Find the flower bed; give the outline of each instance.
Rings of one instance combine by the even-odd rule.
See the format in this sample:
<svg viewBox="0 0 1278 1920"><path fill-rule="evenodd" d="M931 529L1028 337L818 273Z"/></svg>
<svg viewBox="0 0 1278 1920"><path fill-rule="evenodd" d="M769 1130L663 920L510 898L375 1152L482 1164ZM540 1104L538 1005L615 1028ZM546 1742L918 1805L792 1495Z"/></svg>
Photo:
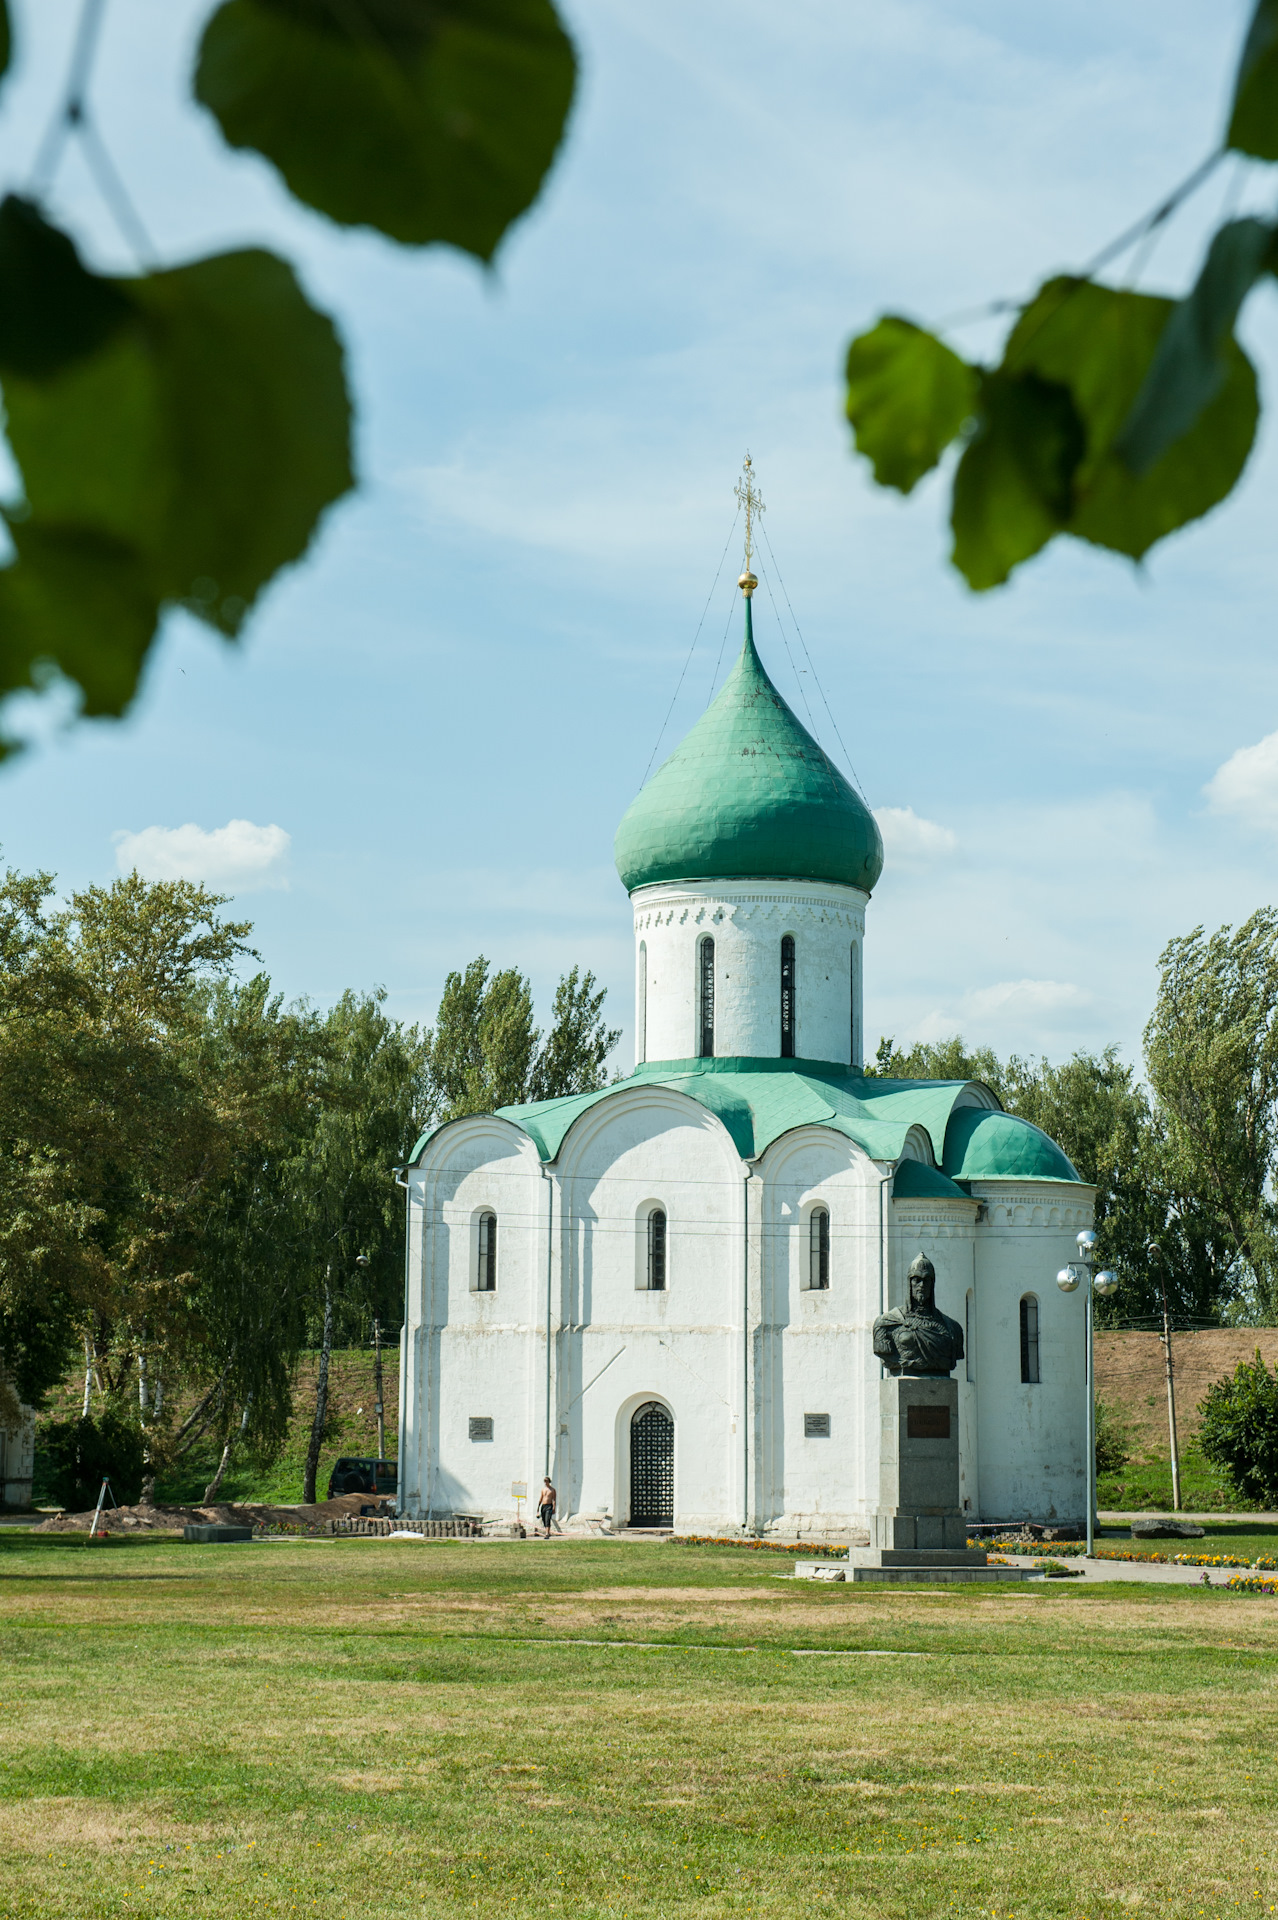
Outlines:
<svg viewBox="0 0 1278 1920"><path fill-rule="evenodd" d="M667 1543L671 1545L744 1549L750 1551L759 1551L835 1559L845 1559L848 1549L844 1546L833 1546L808 1543L785 1543L736 1537L696 1536L671 1536Z"/></svg>
<svg viewBox="0 0 1278 1920"><path fill-rule="evenodd" d="M1176 1553L1169 1554L1153 1550L1140 1550L1097 1546L1094 1553L1094 1558L1163 1565L1176 1565L1210 1568L1236 1568L1261 1571L1278 1570L1278 1561L1271 1555L1264 1555L1253 1560L1233 1554ZM1036 1550L1035 1544L1012 1537L986 1541L968 1539L968 1547L985 1547L1003 1553L1018 1553L1028 1556ZM1053 1543L1050 1548L1054 1557L1085 1555L1085 1543Z"/></svg>
<svg viewBox="0 0 1278 1920"><path fill-rule="evenodd" d="M1226 1590L1261 1593L1278 1597L1278 1578L1272 1575L1266 1575L1255 1572L1232 1575L1225 1583Z"/></svg>

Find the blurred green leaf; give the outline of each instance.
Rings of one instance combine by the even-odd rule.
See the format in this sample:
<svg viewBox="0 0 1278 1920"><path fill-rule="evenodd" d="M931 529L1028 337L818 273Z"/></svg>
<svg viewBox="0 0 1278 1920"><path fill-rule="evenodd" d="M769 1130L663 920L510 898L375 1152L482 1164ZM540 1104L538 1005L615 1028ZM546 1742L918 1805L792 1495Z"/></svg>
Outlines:
<svg viewBox="0 0 1278 1920"><path fill-rule="evenodd" d="M205 29L195 79L195 96L215 115L229 144L257 150L278 168L293 195L343 225L369 225L404 243L448 242L488 261L507 228L535 199L562 137L576 79L573 49L549 0L224 0Z"/></svg>
<svg viewBox="0 0 1278 1920"><path fill-rule="evenodd" d="M1085 431L1066 387L1031 372L1012 374L1001 370L981 376L978 426L956 470L952 502L953 562L976 591L1002 584L1015 566L1041 549L1067 522L1072 506L1072 478L1085 449Z"/></svg>
<svg viewBox="0 0 1278 1920"><path fill-rule="evenodd" d="M144 565L133 547L85 527L47 529L20 521L9 528L18 558L0 573L0 693L39 681L32 665L48 662L81 687L85 715L119 715L130 701L156 627L159 608Z"/></svg>
<svg viewBox="0 0 1278 1920"><path fill-rule="evenodd" d="M38 378L98 348L133 312L128 298L111 282L85 270L69 237L47 223L34 203L10 194L0 205L0 366Z"/></svg>
<svg viewBox="0 0 1278 1920"><path fill-rule="evenodd" d="M1278 160L1278 0L1257 0L1239 65L1226 140L1228 148L1268 161Z"/></svg>
<svg viewBox="0 0 1278 1920"><path fill-rule="evenodd" d="M10 63L12 48L12 39L7 0L0 0L0 78L6 72Z"/></svg>
<svg viewBox="0 0 1278 1920"><path fill-rule="evenodd" d="M922 476L932 468L975 410L978 380L977 372L934 336L900 316L885 316L869 331L853 340L847 354L847 416L853 427L857 450L872 461L876 482L908 494Z"/></svg>
<svg viewBox="0 0 1278 1920"><path fill-rule="evenodd" d="M1274 258L1275 231L1257 219L1231 221L1214 235L1198 281L1189 295L1176 305L1160 337L1155 356L1132 411L1115 441L1116 451L1133 474L1144 475L1179 437L1188 431L1225 382L1229 369L1227 350L1242 301Z"/></svg>
<svg viewBox="0 0 1278 1920"><path fill-rule="evenodd" d="M65 238L48 229L38 245L0 252L0 369L10 445L23 476L25 500L7 515L17 557L0 575L0 692L31 682L49 662L81 685L88 713L123 712L165 603L179 602L227 635L237 632L254 598L279 569L305 552L322 510L350 487L348 406L339 344L329 319L309 306L288 265L262 250L230 253L133 280L109 281L85 272ZM34 320L67 284L79 312L115 317L96 347L61 357L49 372L31 372Z"/></svg>
<svg viewBox="0 0 1278 1920"><path fill-rule="evenodd" d="M1005 350L1004 367L1011 372L1032 372L1068 388L1086 432L1086 451L1074 476L1075 505L1065 530L1091 542L1138 558L1160 538L1206 512L1230 491L1241 472L1254 437L1258 408L1254 369L1235 342L1227 343L1225 382L1194 424L1143 476L1133 475L1114 450L1114 443L1143 386L1175 302L1074 278L1059 278L1046 283L1018 321Z"/></svg>

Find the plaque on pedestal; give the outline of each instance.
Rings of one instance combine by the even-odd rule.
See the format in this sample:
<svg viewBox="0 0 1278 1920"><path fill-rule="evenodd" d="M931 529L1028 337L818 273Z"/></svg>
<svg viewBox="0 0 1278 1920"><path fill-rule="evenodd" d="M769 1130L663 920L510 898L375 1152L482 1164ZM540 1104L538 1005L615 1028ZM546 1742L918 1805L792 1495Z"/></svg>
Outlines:
<svg viewBox="0 0 1278 1920"><path fill-rule="evenodd" d="M880 1380L880 1477L878 1510L874 1519L873 1546L880 1549L966 1549L966 1525L959 1499L958 1385L951 1379L902 1375Z"/></svg>

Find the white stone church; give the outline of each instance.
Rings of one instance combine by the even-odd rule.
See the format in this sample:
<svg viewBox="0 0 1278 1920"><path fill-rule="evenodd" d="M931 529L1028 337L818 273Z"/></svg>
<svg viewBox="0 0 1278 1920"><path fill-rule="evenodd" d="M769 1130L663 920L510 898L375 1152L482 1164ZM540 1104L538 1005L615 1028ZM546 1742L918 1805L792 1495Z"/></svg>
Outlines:
<svg viewBox="0 0 1278 1920"><path fill-rule="evenodd" d="M961 1506L970 1519L1079 1519L1084 1511L1083 1295L1061 1295L1054 1279L1092 1215L1093 1194L1055 1143L975 1082L892 1081L863 1073L862 955L866 910L883 864L873 815L776 691L754 647L747 572L744 647L723 691L626 812L616 835L616 861L634 911L637 1064L631 1076L601 1091L458 1120L423 1135L406 1170L409 1221L406 1319L401 1350L400 1511L526 1519L544 1472L556 1482L563 1524L808 1538L853 1535L871 1528L879 1493L880 1364L870 1346L873 1319L904 1300L906 1269L921 1250L935 1264L937 1305L966 1331L958 1372Z"/></svg>

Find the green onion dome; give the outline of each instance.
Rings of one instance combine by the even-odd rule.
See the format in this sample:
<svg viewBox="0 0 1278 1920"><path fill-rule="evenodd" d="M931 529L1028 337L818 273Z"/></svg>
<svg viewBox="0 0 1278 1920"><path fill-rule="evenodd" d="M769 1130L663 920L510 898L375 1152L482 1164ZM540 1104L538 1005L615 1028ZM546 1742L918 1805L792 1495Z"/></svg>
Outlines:
<svg viewBox="0 0 1278 1920"><path fill-rule="evenodd" d="M872 814L836 766L795 716L766 673L753 643L750 600L746 597L744 647L724 687L694 727L630 805L617 830L614 849L617 868L627 891L658 882L704 879L778 878L836 882L870 892L883 867L883 844Z"/></svg>
<svg viewBox="0 0 1278 1920"><path fill-rule="evenodd" d="M945 1132L943 1172L954 1180L1015 1179L1078 1182L1081 1178L1061 1148L1044 1132L1024 1118L1001 1111L964 1107L953 1109Z"/></svg>

